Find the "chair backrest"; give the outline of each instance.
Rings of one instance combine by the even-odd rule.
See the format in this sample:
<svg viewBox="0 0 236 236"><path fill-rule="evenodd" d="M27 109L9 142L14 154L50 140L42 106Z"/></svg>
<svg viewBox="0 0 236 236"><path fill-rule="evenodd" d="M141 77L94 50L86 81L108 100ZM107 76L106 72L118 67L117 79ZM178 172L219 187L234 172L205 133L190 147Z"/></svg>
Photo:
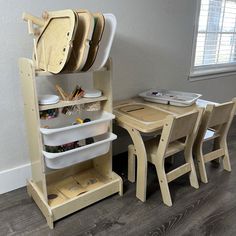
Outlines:
<svg viewBox="0 0 236 236"><path fill-rule="evenodd" d="M217 105L209 104L209 106L208 104L204 113L204 118L201 126L202 138L203 140L206 130L212 127L220 136L227 135L228 131L233 119L235 113L236 105L236 98L234 98L233 101Z"/></svg>
<svg viewBox="0 0 236 236"><path fill-rule="evenodd" d="M207 110L209 110L211 113L209 121L207 126L208 128L213 127L220 125L222 125L229 122L230 121L232 109L234 108L234 104L233 102L230 102L226 103L218 105L207 105L206 111Z"/></svg>
<svg viewBox="0 0 236 236"><path fill-rule="evenodd" d="M211 104L207 105L203 115L202 121L199 130L197 137L196 144L201 145L202 141L203 142L206 131L210 128L213 128L218 135L222 137L227 135L230 126L234 116L236 108L236 98L234 98L233 101L228 102L221 104Z"/></svg>
<svg viewBox="0 0 236 236"><path fill-rule="evenodd" d="M197 121L197 120L199 113L197 110L196 112L195 112L188 114L175 118L172 126L172 130L171 130L169 142L172 142L184 137L188 137L191 133L192 134L194 128Z"/></svg>
<svg viewBox="0 0 236 236"><path fill-rule="evenodd" d="M178 140L182 138L186 138L185 145L191 148L193 144L195 137L197 133L203 110L201 109L176 117L175 117L171 115L167 117L163 128L160 141L162 145L159 145L157 152L161 155L165 155L165 153L169 144L170 143L174 141Z"/></svg>

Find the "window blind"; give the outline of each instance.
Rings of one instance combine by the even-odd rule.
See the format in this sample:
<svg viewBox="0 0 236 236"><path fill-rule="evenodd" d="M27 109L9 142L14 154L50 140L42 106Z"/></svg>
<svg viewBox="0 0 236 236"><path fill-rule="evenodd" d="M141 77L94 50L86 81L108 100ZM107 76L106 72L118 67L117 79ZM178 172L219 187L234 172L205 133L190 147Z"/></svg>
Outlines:
<svg viewBox="0 0 236 236"><path fill-rule="evenodd" d="M196 43L196 47L194 64L194 68L200 68L198 67L208 68L212 66L217 66L221 65L222 67L236 64L236 0L202 0L201 3Z"/></svg>

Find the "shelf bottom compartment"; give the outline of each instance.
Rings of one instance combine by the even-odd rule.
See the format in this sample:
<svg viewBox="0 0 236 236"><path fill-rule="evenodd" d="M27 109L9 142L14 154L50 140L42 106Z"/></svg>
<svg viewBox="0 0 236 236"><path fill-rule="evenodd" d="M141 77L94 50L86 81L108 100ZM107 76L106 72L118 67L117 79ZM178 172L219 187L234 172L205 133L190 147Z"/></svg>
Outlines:
<svg viewBox="0 0 236 236"><path fill-rule="evenodd" d="M35 184L31 181L29 181L27 186L29 195L33 198L36 203L41 210L44 216L45 216L50 227L53 228L53 222L94 203L103 199L109 196L118 192L121 196L123 193L122 185L123 185L121 177L116 174L117 173L112 172L112 177L110 178L103 176L96 171L94 167L76 174L69 176L62 180L51 183L48 187L48 196L49 198L48 203L43 199L42 194ZM51 227L49 222L52 222Z"/></svg>
<svg viewBox="0 0 236 236"><path fill-rule="evenodd" d="M72 175L62 180L53 183L48 186L48 203L50 207L55 207L73 198L77 197L95 189L99 188L108 183L109 183L110 179L106 178L101 175L94 169L89 169L78 174Z"/></svg>

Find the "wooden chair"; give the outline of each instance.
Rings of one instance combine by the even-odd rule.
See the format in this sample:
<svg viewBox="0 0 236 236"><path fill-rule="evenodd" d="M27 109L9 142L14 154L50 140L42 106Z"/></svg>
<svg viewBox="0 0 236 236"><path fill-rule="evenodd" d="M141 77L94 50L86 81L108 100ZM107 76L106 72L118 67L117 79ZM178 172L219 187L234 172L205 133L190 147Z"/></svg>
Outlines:
<svg viewBox="0 0 236 236"><path fill-rule="evenodd" d="M228 131L234 116L236 108L236 98L234 98L233 101L217 105L209 104L204 111L202 120L196 140L194 146L194 154L197 158L200 176L202 182L207 184L208 180L206 172L205 163L215 160L219 161L221 157L223 160L223 168L228 171L231 171L231 168L226 138L227 138ZM203 154L203 143L213 139L214 141L213 150L207 154Z"/></svg>
<svg viewBox="0 0 236 236"><path fill-rule="evenodd" d="M202 109L181 116L175 117L170 115L166 118L161 135L158 139L158 137L152 139L145 142L145 146L147 155L147 160L155 165L159 181L163 201L167 206L172 206L172 202L170 193L168 183L181 176L187 173L189 173L190 184L195 188L199 188L199 186L197 178L194 164L192 156L192 148L198 129L201 118L202 113ZM164 166L166 158L179 152L184 150L184 155L186 163L168 173L165 172L165 168ZM130 145L128 151L129 151L128 168L128 178L131 182L135 182L135 150L133 145Z"/></svg>

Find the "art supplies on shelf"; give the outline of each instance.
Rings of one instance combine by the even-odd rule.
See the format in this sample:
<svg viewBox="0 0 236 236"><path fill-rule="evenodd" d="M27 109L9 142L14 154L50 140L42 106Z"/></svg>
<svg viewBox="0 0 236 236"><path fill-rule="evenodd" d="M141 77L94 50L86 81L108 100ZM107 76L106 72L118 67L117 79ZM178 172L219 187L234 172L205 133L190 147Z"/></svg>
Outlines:
<svg viewBox="0 0 236 236"><path fill-rule="evenodd" d="M85 91L80 87L77 84L74 90L69 94L68 94L58 85L56 85L56 89L60 96L63 101L75 101L81 99L82 97L85 98L91 99L100 98L102 95L102 91L95 89L85 90ZM84 110L89 111L97 111L101 110L101 105L100 101L96 101L92 102L92 101L82 105L82 107L78 105L71 106L67 106L62 109L62 113L68 115L72 115L73 113L80 112L81 108Z"/></svg>
<svg viewBox="0 0 236 236"><path fill-rule="evenodd" d="M80 86L76 85L75 89L69 94L68 94L58 85L55 86L57 91L61 97L62 100L65 101L74 101L78 100L83 97L84 93L84 91ZM75 105L71 106L67 106L62 108L62 113L68 115L72 115L72 114L80 111L80 109L79 105Z"/></svg>
<svg viewBox="0 0 236 236"><path fill-rule="evenodd" d="M57 92L58 92L61 97L62 100L67 101L72 101L80 99L84 94L84 90L78 85L76 85L73 91L69 94L68 94L58 85L55 86Z"/></svg>
<svg viewBox="0 0 236 236"><path fill-rule="evenodd" d="M44 119L45 120L49 119L53 119L57 117L58 117L59 111L59 109L57 108L55 109L50 109L42 111L40 111L40 119Z"/></svg>

